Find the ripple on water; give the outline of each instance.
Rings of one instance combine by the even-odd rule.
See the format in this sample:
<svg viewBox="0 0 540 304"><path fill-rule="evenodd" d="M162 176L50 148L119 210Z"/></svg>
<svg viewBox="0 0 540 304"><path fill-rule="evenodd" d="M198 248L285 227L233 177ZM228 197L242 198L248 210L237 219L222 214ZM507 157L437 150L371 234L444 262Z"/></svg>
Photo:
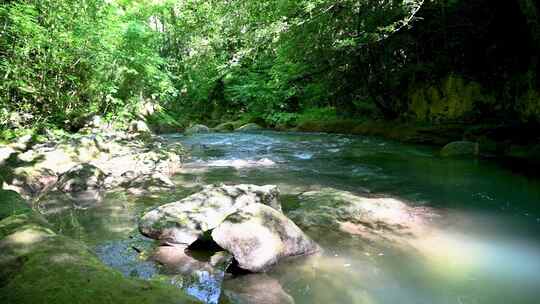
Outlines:
<svg viewBox="0 0 540 304"><path fill-rule="evenodd" d="M292 154L298 159L304 160L308 160L312 159L314 155L313 153L305 152L298 152L300 153L296 153Z"/></svg>

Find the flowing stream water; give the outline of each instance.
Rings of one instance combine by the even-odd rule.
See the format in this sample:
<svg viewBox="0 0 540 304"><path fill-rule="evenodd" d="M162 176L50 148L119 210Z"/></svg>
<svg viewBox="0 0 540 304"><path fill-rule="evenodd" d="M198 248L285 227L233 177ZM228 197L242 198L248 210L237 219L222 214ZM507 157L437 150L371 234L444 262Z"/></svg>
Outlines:
<svg viewBox="0 0 540 304"><path fill-rule="evenodd" d="M160 276L208 303L363 303L367 304L424 303L488 304L507 303L540 303L540 179L519 173L492 160L440 158L437 150L430 147L403 144L374 138L340 135L293 133L261 132L252 134L240 133L221 134L169 135L167 139L181 142L192 151L192 158L186 164L183 172L174 177L177 190L140 198L122 192L110 193L97 207L83 210L74 209L48 216L59 230L88 244L106 264L128 275L145 279ZM150 251L154 243L138 235L136 228L138 218L144 210L180 199L211 183L277 184L281 191L285 213L295 210L298 195L305 191L332 188L351 192L360 195L386 195L414 206L428 207L442 215L431 219L438 232L418 237L411 248L397 248L365 240L358 236L342 234L322 229L307 232L324 250L322 254L281 263L266 274L216 277L206 272L199 272L196 278L187 280L184 273L141 258L140 252Z"/></svg>

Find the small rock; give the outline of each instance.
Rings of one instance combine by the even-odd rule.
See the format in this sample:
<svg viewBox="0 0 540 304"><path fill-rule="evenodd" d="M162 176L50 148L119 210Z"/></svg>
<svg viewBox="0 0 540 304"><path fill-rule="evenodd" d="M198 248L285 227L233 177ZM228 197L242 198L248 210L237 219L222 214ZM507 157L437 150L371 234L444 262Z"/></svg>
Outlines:
<svg viewBox="0 0 540 304"><path fill-rule="evenodd" d="M207 126L200 124L196 124L187 129L186 129L184 133L188 135L194 134L205 133L209 133L210 131L210 130Z"/></svg>
<svg viewBox="0 0 540 304"><path fill-rule="evenodd" d="M466 141L459 141L455 142L452 142L443 147L441 151L441 156L446 157L470 156L477 156L479 153L479 144L477 143Z"/></svg>

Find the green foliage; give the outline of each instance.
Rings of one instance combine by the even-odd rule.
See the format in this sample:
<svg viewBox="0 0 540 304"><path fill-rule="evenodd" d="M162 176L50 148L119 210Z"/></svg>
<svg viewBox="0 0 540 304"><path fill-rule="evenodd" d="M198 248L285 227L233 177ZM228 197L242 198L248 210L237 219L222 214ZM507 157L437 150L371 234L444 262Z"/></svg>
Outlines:
<svg viewBox="0 0 540 304"><path fill-rule="evenodd" d="M176 127L198 121L213 124L248 116L270 125L288 127L310 119L312 109L340 109L335 115L350 117L393 118L414 117L422 121L467 120L470 116L495 115L528 121L537 120L538 64L539 10L533 0L517 0L502 4L479 0L426 1L422 0L347 0L213 1L55 0L1 1L0 9L0 128L9 129L46 124L76 130L87 117L97 113L120 125L137 117L137 108L149 100L161 106L167 114L154 116L150 121L160 129L170 126ZM486 103L479 92L487 90L496 104ZM516 23L517 30L510 31L500 20ZM448 90L449 75L459 75ZM325 113L318 118L323 119L335 114ZM468 79L466 84L459 84L459 78Z"/></svg>
<svg viewBox="0 0 540 304"><path fill-rule="evenodd" d="M33 116L31 124L41 121L48 121L60 126L71 126L80 118L93 113L114 113L146 97L167 98L176 93L162 67L164 62L159 55L156 41L158 35L149 29L144 16L137 11L131 11L110 1L100 0L83 1L64 0L60 1L43 1L5 2L0 6L0 21L3 26L3 31L0 37L0 76L3 80L0 84L0 102L3 106L0 121L5 126L5 112Z"/></svg>

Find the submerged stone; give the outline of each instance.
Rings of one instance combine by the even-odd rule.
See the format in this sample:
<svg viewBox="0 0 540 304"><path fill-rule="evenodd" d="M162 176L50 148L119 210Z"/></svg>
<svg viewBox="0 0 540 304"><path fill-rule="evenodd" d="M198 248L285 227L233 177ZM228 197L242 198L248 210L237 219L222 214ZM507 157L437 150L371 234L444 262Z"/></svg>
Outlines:
<svg viewBox="0 0 540 304"><path fill-rule="evenodd" d="M279 281L265 274L251 274L224 281L223 292L222 298L231 303L242 304L291 304L295 303L294 299L284 290Z"/></svg>
<svg viewBox="0 0 540 304"><path fill-rule="evenodd" d="M202 256L197 252L190 251L187 246L159 246L151 258L162 265L162 272L170 276L172 284L181 288L190 295L209 304L217 304L220 298L222 286L226 270L232 262L232 255L224 251L215 252L209 256Z"/></svg>

